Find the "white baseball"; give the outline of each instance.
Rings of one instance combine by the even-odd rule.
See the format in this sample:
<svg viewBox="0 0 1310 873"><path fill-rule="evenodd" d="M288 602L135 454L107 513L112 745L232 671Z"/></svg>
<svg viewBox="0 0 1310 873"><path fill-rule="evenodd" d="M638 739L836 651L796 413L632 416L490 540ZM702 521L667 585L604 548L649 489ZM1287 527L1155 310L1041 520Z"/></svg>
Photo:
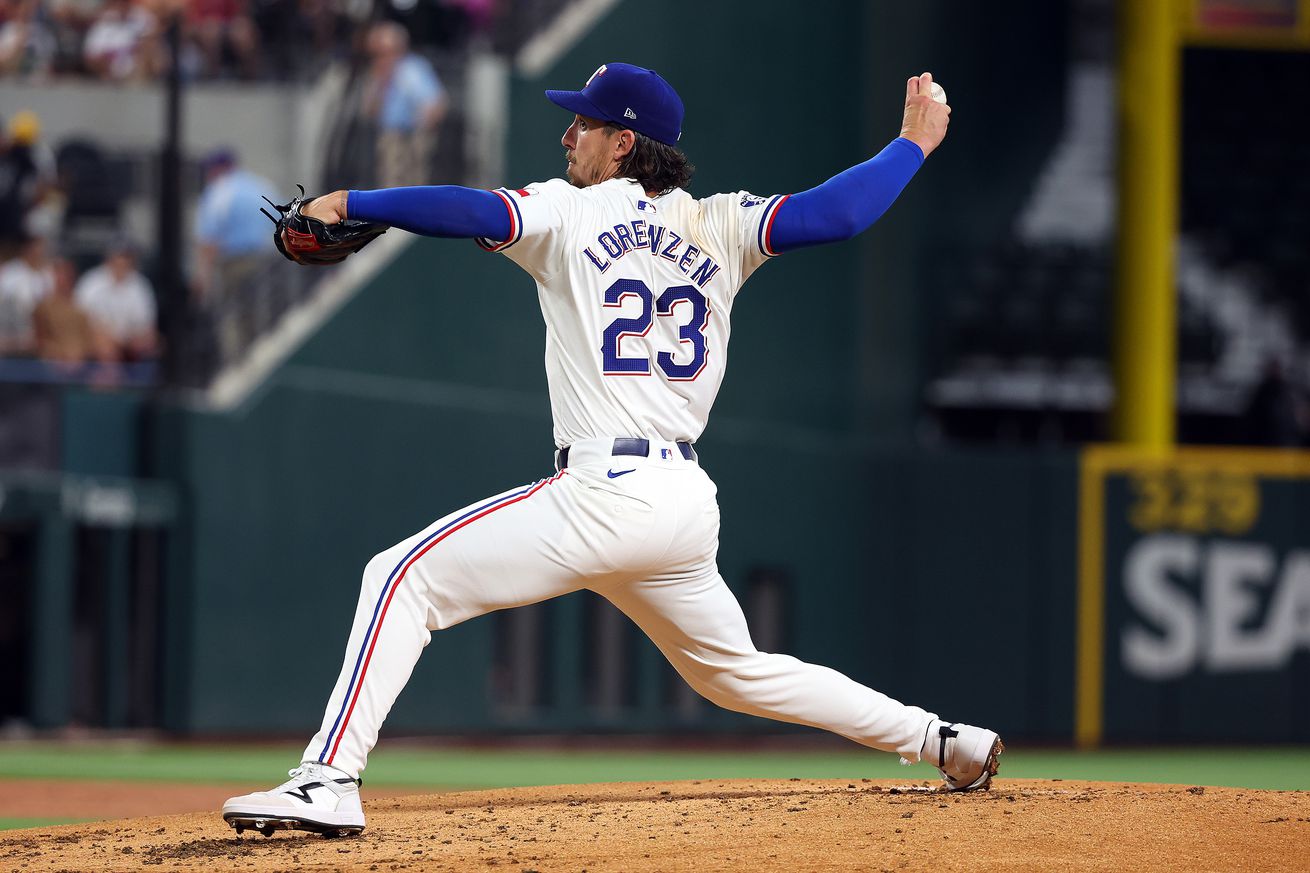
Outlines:
<svg viewBox="0 0 1310 873"><path fill-rule="evenodd" d="M933 81L930 85L930 95L933 100L942 104L946 104L947 100L945 90L937 83Z"/></svg>

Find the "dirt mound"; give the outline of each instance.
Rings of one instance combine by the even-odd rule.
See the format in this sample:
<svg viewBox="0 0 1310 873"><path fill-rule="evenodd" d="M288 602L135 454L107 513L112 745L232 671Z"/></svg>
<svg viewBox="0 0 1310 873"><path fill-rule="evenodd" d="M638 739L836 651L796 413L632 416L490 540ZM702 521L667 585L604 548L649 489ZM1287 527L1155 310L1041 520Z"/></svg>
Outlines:
<svg viewBox="0 0 1310 873"><path fill-rule="evenodd" d="M66 819L121 819L177 813L217 810L228 797L249 790L249 786L231 783L210 785L189 783L133 781L4 779L0 799L0 817ZM369 796L376 798L412 794L414 789L393 788L369 789Z"/></svg>
<svg viewBox="0 0 1310 873"><path fill-rule="evenodd" d="M29 871L182 870L513 871L625 871L900 870L1182 870L1215 869L1303 870L1310 833L1310 792L1277 792L1222 788L1000 779L989 793L941 795L918 783L878 781L724 780L524 788L366 800L368 828L359 838L333 840L289 833L235 836L216 812L17 831L0 835L0 868Z"/></svg>

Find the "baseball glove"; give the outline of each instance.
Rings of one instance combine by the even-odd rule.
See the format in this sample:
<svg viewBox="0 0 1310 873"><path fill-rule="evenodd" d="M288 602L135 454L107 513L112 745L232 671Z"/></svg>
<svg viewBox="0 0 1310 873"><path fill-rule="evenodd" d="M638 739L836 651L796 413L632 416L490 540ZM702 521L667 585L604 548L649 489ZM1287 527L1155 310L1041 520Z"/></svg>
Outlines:
<svg viewBox="0 0 1310 873"><path fill-rule="evenodd" d="M334 224L325 224L322 220L302 215L301 206L314 198L305 196L304 187L297 185L301 194L282 206L264 198L280 214L276 216L261 207L261 211L275 224L273 237L276 248L285 257L297 263L308 265L326 265L338 263L370 242L388 229L387 225L354 219L346 219Z"/></svg>

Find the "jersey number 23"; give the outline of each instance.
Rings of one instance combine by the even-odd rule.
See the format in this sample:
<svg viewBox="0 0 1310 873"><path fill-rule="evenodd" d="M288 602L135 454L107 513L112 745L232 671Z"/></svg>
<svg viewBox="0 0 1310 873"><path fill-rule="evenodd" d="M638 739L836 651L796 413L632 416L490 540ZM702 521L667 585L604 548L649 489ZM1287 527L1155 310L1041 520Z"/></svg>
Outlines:
<svg viewBox="0 0 1310 873"><path fill-rule="evenodd" d="M675 363L673 353L661 351L656 354L656 364L672 382L694 380L704 368L707 357L705 330L710 310L705 296L691 284L668 287L656 300L651 291L641 280L619 279L605 290L603 305L607 308L621 308L628 297L636 297L641 301L642 311L638 317L616 319L605 329L601 348L604 375L646 375L650 373L650 359L643 357L626 357L619 354L621 341L626 336L646 336L654 324L654 316L673 317L679 304L690 309L690 320L679 325L679 342L683 347L690 345L692 356L688 363Z"/></svg>

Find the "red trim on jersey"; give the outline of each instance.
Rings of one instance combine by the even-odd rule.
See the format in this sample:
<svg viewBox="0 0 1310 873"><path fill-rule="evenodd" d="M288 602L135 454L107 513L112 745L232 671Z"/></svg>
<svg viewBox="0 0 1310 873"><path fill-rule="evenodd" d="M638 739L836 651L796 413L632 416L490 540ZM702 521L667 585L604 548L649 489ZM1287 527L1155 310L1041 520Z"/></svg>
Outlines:
<svg viewBox="0 0 1310 873"><path fill-rule="evenodd" d="M553 477L541 482L526 493L488 508L482 512L463 521L436 537L406 563L392 586L378 619L374 633L344 719L341 724L337 736L330 753L324 763L331 766L348 725L364 683L365 677L391 601L401 584L408 569L434 546L455 532L492 513L530 497L546 486L559 480L567 471L561 471Z"/></svg>
<svg viewBox="0 0 1310 873"><path fill-rule="evenodd" d="M770 241L771 232L774 221L779 210L786 201L792 195L788 194L779 199L768 218L763 237L765 254L772 257L778 254L772 247Z"/></svg>
<svg viewBox="0 0 1310 873"><path fill-rule="evenodd" d="M494 190L490 193L496 194L502 201L508 211L510 222L510 232L504 241L487 240L480 238L474 240L480 247L489 252L497 252L505 248L517 239L519 232L517 214L508 196L502 190Z"/></svg>

